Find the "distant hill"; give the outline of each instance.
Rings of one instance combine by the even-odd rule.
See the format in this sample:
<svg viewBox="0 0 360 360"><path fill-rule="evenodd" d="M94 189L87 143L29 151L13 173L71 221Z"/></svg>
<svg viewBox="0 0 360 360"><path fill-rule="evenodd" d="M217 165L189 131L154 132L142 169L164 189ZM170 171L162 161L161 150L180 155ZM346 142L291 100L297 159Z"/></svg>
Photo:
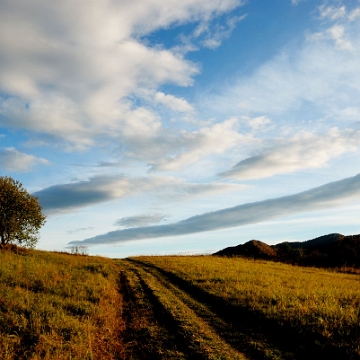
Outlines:
<svg viewBox="0 0 360 360"><path fill-rule="evenodd" d="M259 259L274 259L277 255L276 251L270 246L263 242L256 240L252 240L245 243L246 244L241 244L237 246L231 247L226 248L212 255L225 256L229 257L234 256L241 256L254 258Z"/></svg>
<svg viewBox="0 0 360 360"><path fill-rule="evenodd" d="M332 234L325 235L314 239L302 242L292 242L287 244L289 244L291 248L295 249L297 248L310 249L320 248L340 241L344 239L345 237L344 235L336 233L332 233Z"/></svg>
<svg viewBox="0 0 360 360"><path fill-rule="evenodd" d="M302 242L285 242L270 246L263 242L256 240L252 240L240 245L226 248L215 253L212 255L219 256L242 256L248 258L269 260L273 260L301 265L306 265L324 267L340 267L345 266L360 267L360 235L354 235L346 236L335 233L326 235L310 240Z"/></svg>

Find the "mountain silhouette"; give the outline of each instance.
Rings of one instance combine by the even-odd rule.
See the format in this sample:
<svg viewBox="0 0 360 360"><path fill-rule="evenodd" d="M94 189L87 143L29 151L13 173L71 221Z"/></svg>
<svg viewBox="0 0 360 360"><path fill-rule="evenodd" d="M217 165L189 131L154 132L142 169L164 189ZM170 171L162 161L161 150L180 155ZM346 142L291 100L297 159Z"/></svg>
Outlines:
<svg viewBox="0 0 360 360"><path fill-rule="evenodd" d="M252 240L242 244L232 247L228 247L224 249L219 251L212 255L225 256L229 257L234 256L241 256L259 259L274 259L277 255L276 251L270 246L263 242L256 240Z"/></svg>
<svg viewBox="0 0 360 360"><path fill-rule="evenodd" d="M346 236L337 233L333 233L302 242L284 242L271 246L259 240L252 240L236 246L228 247L213 254L216 256L228 256L226 257L239 256L256 259L272 260L307 266L328 267L341 267L345 266L354 267L360 267L360 235L352 235Z"/></svg>

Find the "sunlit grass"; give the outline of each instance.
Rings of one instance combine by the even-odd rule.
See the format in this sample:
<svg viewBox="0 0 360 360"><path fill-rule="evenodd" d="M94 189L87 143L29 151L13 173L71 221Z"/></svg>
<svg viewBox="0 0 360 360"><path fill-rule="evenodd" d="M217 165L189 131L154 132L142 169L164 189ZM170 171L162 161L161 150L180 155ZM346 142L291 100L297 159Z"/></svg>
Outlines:
<svg viewBox="0 0 360 360"><path fill-rule="evenodd" d="M89 359L97 358L112 359L115 352L119 353L123 348L117 337L122 326L120 314L121 306L121 297L117 290L117 279L118 269L111 260L97 257L76 256L36 251L31 251L26 254L18 255L8 251L0 251L0 353L3 359Z"/></svg>
<svg viewBox="0 0 360 360"><path fill-rule="evenodd" d="M355 359L360 358L360 277L356 274L347 274L312 268L306 268L271 262L207 256L188 256L140 257L131 261L37 251L23 251L19 254L0 250L0 358L8 360L21 359L129 359L148 354L163 358L184 359L199 355L211 359L234 359L248 353L274 359L295 359L298 351L306 352L307 346L317 352L338 350L338 358ZM288 350L275 338L270 337L273 327L294 334L297 348Z"/></svg>
<svg viewBox="0 0 360 360"><path fill-rule="evenodd" d="M124 265L127 269L127 273L130 279L132 279L133 288L136 288L136 281L134 275L135 272L146 285L147 291L151 292L153 305L157 303L162 307L162 317L171 317L171 322L166 325L172 328L177 333L175 342L178 348L184 347L184 343L191 355L187 355L177 352L175 356L166 350L162 350L162 353L167 355L163 359L183 359L194 358L214 360L223 359L229 359L233 360L240 359L245 359L244 355L240 353L227 344L206 321L197 316L195 312L190 308L194 306L198 307L202 305L200 304L173 285L159 277L134 264L129 263ZM191 307L188 306L191 302Z"/></svg>
<svg viewBox="0 0 360 360"><path fill-rule="evenodd" d="M312 268L306 268L277 263L261 261L254 261L237 258L203 257L143 257L137 259L143 262L154 265L174 274L211 294L223 299L232 305L239 307L246 308L278 323L289 327L298 331L300 336L312 337L318 341L338 347L342 347L349 354L360 354L360 322L359 318L360 306L360 279L358 275L341 274L334 272Z"/></svg>

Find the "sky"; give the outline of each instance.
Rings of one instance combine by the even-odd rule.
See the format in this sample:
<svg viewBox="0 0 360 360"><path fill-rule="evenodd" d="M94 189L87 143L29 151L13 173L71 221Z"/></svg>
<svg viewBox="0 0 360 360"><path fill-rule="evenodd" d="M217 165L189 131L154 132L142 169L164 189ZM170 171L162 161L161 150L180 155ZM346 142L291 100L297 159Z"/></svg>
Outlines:
<svg viewBox="0 0 360 360"><path fill-rule="evenodd" d="M37 248L47 250L68 251L70 246L87 246L90 254L117 258L140 255L207 254L254 239L271 244L287 241L304 241L334 232L347 235L360 233L360 0L308 0L165 0L53 0L0 0L0 176L10 176L20 181L29 192L38 197L48 220L41 230Z"/></svg>

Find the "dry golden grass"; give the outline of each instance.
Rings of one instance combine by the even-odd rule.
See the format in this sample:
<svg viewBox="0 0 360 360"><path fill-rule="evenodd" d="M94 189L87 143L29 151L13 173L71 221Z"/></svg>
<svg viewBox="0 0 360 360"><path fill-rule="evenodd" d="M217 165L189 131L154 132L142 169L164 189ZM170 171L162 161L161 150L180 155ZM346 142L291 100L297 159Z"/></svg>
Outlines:
<svg viewBox="0 0 360 360"><path fill-rule="evenodd" d="M360 275L299 267L278 263L206 256L188 257L141 257L134 259L120 260L37 251L21 251L17 254L0 249L0 359L127 359L230 359L242 358L259 359L309 359L321 356L343 359L360 359Z"/></svg>
<svg viewBox="0 0 360 360"><path fill-rule="evenodd" d="M360 357L360 279L358 275L344 274L312 268L306 268L271 262L246 260L239 258L201 257L172 257L143 257L135 259L142 263L162 269L165 273L172 274L192 286L200 289L216 299L222 299L224 303L231 305L232 309L246 309L262 318L300 335L298 340L305 339L308 343L312 341L319 347L339 350L347 359Z"/></svg>
<svg viewBox="0 0 360 360"><path fill-rule="evenodd" d="M98 257L75 256L37 251L22 252L18 255L8 251L0 251L0 359L116 359L124 350L119 334L123 326L121 315L121 296L117 289L118 269L112 260Z"/></svg>
<svg viewBox="0 0 360 360"><path fill-rule="evenodd" d="M192 308L202 306L182 292L175 286L170 283L159 274L150 272L136 264L123 262L122 266L126 271L127 276L131 283L133 289L138 288L137 294L143 303L144 299L144 293L148 293L148 300L146 307L151 308L156 312L155 318L157 318L155 325L142 321L142 325L147 327L151 332L148 342L151 343L151 337L158 337L161 335L162 341L157 340L156 345L156 351L152 351L152 356L145 358L154 359L174 359L178 360L193 359L207 359L211 360L226 359L232 360L241 359L246 359L246 356L233 348L217 334L213 327L208 324L205 320L196 315ZM145 359L143 355L138 359Z"/></svg>

